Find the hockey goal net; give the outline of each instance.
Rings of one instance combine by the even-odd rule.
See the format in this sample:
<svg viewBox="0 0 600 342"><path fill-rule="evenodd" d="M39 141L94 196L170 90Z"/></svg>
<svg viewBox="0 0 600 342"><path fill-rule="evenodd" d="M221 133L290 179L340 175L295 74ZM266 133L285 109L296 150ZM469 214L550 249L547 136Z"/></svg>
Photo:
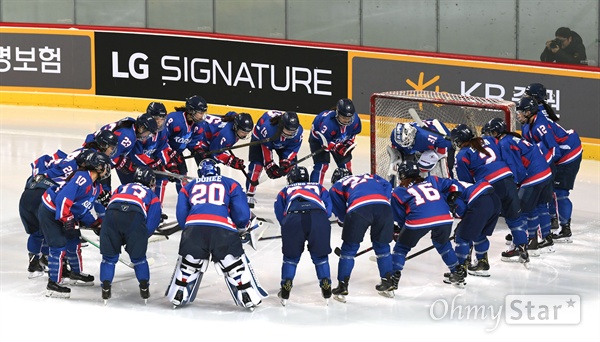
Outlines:
<svg viewBox="0 0 600 342"><path fill-rule="evenodd" d="M516 127L516 116L515 103L503 100L430 91L421 91L409 90L407 91L390 91L373 94L370 99L371 109L370 117L371 157L371 172L385 177L388 172L390 159L385 147L391 145L391 133L398 123L410 122L414 121L408 112L409 108L414 108L422 120L436 119L445 124L449 130L460 124L468 124L478 136L483 125L493 118L499 117L505 120L509 130L514 131Z"/></svg>

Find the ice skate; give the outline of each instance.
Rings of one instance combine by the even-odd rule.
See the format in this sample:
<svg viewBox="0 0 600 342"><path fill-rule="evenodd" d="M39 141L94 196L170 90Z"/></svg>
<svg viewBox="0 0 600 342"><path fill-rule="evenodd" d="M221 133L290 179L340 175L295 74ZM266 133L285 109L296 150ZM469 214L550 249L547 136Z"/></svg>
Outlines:
<svg viewBox="0 0 600 342"><path fill-rule="evenodd" d="M102 291L102 298L104 302L104 305L107 305L108 301L111 297L111 284L108 280L104 280L101 287Z"/></svg>
<svg viewBox="0 0 600 342"><path fill-rule="evenodd" d="M344 281L339 281L338 285L336 288L332 289L333 298L338 301L343 303L347 303L346 302L345 296L347 296L349 292L348 291L348 279Z"/></svg>
<svg viewBox="0 0 600 342"><path fill-rule="evenodd" d="M570 225L571 220L570 219L567 223L559 225L561 227L559 232L555 234L551 234L552 236L553 242L560 243L571 243L573 242L571 237L572 235Z"/></svg>
<svg viewBox="0 0 600 342"><path fill-rule="evenodd" d="M539 250L541 254L546 254L553 253L555 252L553 238L552 239L552 234L550 234L538 244L538 250Z"/></svg>
<svg viewBox="0 0 600 342"><path fill-rule="evenodd" d="M176 293L173 300L171 302L173 305L173 309L175 309L183 304L183 297L184 293L182 289L179 289Z"/></svg>
<svg viewBox="0 0 600 342"><path fill-rule="evenodd" d="M455 271L454 271L450 273L445 273L444 276L443 282L447 284L451 284L457 287L462 288L466 285L466 281L465 280L467 276L466 266L464 265L457 265Z"/></svg>
<svg viewBox="0 0 600 342"><path fill-rule="evenodd" d="M293 286L292 284L292 280L288 279L286 279L282 285L280 290L277 295L280 299L281 304L285 307L289 298L291 290Z"/></svg>
<svg viewBox="0 0 600 342"><path fill-rule="evenodd" d="M29 273L28 278L31 279L39 277L44 275L44 270L40 262L38 255L31 253L29 253L29 260L28 271Z"/></svg>
<svg viewBox="0 0 600 342"><path fill-rule="evenodd" d="M328 278L322 278L320 282L320 286L323 297L326 301L327 306L329 303L329 299L332 295L331 280Z"/></svg>
<svg viewBox="0 0 600 342"><path fill-rule="evenodd" d="M48 281L46 297L59 298L70 298L70 295L71 289L67 287L57 283L49 279Z"/></svg>
<svg viewBox="0 0 600 342"><path fill-rule="evenodd" d="M389 298L393 298L394 296L394 282L393 277L391 272L389 272L384 276L386 277L381 278L381 283L375 286L376 289L381 296Z"/></svg>
<svg viewBox="0 0 600 342"><path fill-rule="evenodd" d="M93 286L94 284L94 276L84 273L76 273L71 271L68 275L64 275L63 282L61 283L65 284L79 286Z"/></svg>
<svg viewBox="0 0 600 342"><path fill-rule="evenodd" d="M540 255L540 253L538 249L538 242L537 233L534 237L529 239L528 244L527 250L529 254L529 256L535 257L539 257Z"/></svg>
<svg viewBox="0 0 600 342"><path fill-rule="evenodd" d="M484 277L488 277L490 276L489 271L490 268L487 253L484 253L484 255L482 259L478 259L475 264L468 266L468 274L471 275Z"/></svg>
<svg viewBox="0 0 600 342"><path fill-rule="evenodd" d="M149 288L149 284L147 280L143 280L139 282L140 295L144 301L146 305L148 300L148 299L150 296Z"/></svg>

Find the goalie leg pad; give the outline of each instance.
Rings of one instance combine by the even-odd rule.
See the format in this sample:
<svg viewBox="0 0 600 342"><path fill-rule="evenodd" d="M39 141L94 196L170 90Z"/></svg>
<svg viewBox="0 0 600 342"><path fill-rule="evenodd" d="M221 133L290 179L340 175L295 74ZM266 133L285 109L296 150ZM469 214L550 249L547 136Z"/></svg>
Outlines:
<svg viewBox="0 0 600 342"><path fill-rule="evenodd" d="M189 254L184 257L179 256L169 287L167 290L166 295L169 301L178 306L193 302L194 300L203 275L208 266L208 259L195 259Z"/></svg>
<svg viewBox="0 0 600 342"><path fill-rule="evenodd" d="M259 305L262 299L267 297L268 295L260 285L257 280L245 254L238 258L236 258L229 254L224 259L215 263L220 267L225 278L225 281L236 305L246 308L252 308Z"/></svg>

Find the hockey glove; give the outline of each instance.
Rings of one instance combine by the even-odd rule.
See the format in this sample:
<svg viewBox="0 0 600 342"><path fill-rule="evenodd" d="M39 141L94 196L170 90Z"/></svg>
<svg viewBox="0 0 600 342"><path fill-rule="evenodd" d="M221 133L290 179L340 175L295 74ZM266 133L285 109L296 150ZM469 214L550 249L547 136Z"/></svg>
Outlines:
<svg viewBox="0 0 600 342"><path fill-rule="evenodd" d="M292 167L292 163L291 161L287 159L284 159L280 161L280 167L282 171L283 175L285 175L289 173L291 171Z"/></svg>
<svg viewBox="0 0 600 342"><path fill-rule="evenodd" d="M231 155L226 164L231 167L235 169L242 170L245 168L244 164L244 160Z"/></svg>
<svg viewBox="0 0 600 342"><path fill-rule="evenodd" d="M135 166L134 166L132 161L123 155L117 163L115 169L123 173L124 174L130 174L134 172L135 170Z"/></svg>
<svg viewBox="0 0 600 342"><path fill-rule="evenodd" d="M204 160L205 159L210 158L210 154L206 151L201 148L196 148L193 152L194 157L200 160Z"/></svg>
<svg viewBox="0 0 600 342"><path fill-rule="evenodd" d="M152 163L147 164L148 167L154 170L161 170L163 167L163 163L161 159L158 159L151 162Z"/></svg>
<svg viewBox="0 0 600 342"><path fill-rule="evenodd" d="M461 192L455 191L449 194L447 198L447 202L453 217L457 216L456 215L457 204L456 203L456 199L460 196Z"/></svg>
<svg viewBox="0 0 600 342"><path fill-rule="evenodd" d="M96 201L106 208L108 206L111 196L111 195L110 191L102 191L98 197Z"/></svg>
<svg viewBox="0 0 600 342"><path fill-rule="evenodd" d="M76 228L76 223L75 219L73 215L60 219L63 224L63 231L66 232L67 232Z"/></svg>
<svg viewBox="0 0 600 342"><path fill-rule="evenodd" d="M265 170L269 178L274 179L276 179L282 177L282 173L281 169L277 164L272 161L270 163L265 166Z"/></svg>
<svg viewBox="0 0 600 342"><path fill-rule="evenodd" d="M102 222L102 218L97 218L90 226L90 227L97 236L100 236L100 231Z"/></svg>
<svg viewBox="0 0 600 342"><path fill-rule="evenodd" d="M330 151L334 151L336 147L336 144L333 142L329 142L327 146L323 146L324 150L328 152Z"/></svg>
<svg viewBox="0 0 600 342"><path fill-rule="evenodd" d="M346 156L354 147L355 146L353 142L349 141L344 141L346 142L340 143L335 145L334 151L341 156Z"/></svg>
<svg viewBox="0 0 600 342"><path fill-rule="evenodd" d="M393 241L397 242L400 234L401 229L399 225L395 222L394 222L393 239Z"/></svg>

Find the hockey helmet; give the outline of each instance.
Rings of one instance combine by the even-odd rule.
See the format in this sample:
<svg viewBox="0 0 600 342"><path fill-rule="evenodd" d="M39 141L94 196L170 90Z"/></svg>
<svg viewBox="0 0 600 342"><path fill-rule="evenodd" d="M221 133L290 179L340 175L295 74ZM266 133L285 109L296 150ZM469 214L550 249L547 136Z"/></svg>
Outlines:
<svg viewBox="0 0 600 342"><path fill-rule="evenodd" d="M137 139L143 141L157 133L158 127L156 120L152 116L148 114L142 114L137 118L135 122L136 136Z"/></svg>
<svg viewBox="0 0 600 342"><path fill-rule="evenodd" d="M473 139L475 136L473 132L470 127L465 124L460 124L453 129L450 133L451 140L453 144L456 149L460 149L463 143L467 142Z"/></svg>
<svg viewBox="0 0 600 342"><path fill-rule="evenodd" d="M163 103L159 102L151 102L148 106L146 110L146 114L148 114L152 116L157 121L158 131L160 131L164 128L166 119L167 112L166 108Z"/></svg>
<svg viewBox="0 0 600 342"><path fill-rule="evenodd" d="M97 153L94 149L88 148L83 148L75 158L74 158L79 168L85 168L87 165L87 160L92 154Z"/></svg>
<svg viewBox="0 0 600 342"><path fill-rule="evenodd" d="M309 174L307 168L302 166L296 166L288 173L287 177L287 181L288 185L291 184L302 182L309 182Z"/></svg>
<svg viewBox="0 0 600 342"><path fill-rule="evenodd" d="M409 123L398 123L393 133L394 139L396 143L400 146L404 148L409 148L413 146L417 131L416 127L415 127Z"/></svg>
<svg viewBox="0 0 600 342"><path fill-rule="evenodd" d="M204 114L208 109L206 100L199 96L195 95L186 99L186 114L196 123L201 122L204 118Z"/></svg>
<svg viewBox="0 0 600 342"><path fill-rule="evenodd" d="M522 97L518 103L516 108L518 113L517 117L519 121L523 124L527 123L530 118L538 112L538 103L534 98L530 97Z"/></svg>
<svg viewBox="0 0 600 342"><path fill-rule="evenodd" d="M354 120L355 107L351 99L345 98L338 100L336 107L336 121L342 126L346 126L352 124Z"/></svg>
<svg viewBox="0 0 600 342"><path fill-rule="evenodd" d="M133 181L144 185L150 188L150 189L154 189L156 185L156 177L153 171L153 170L148 167L144 166L138 166L134 174L134 178Z"/></svg>
<svg viewBox="0 0 600 342"><path fill-rule="evenodd" d="M334 172L331 179L331 183L333 184L335 183L341 179L352 174L348 169L344 168L337 168Z"/></svg>
<svg viewBox="0 0 600 342"><path fill-rule="evenodd" d="M107 130L101 130L95 135L94 139L100 151L110 157L113 157L117 151L118 138L114 132Z"/></svg>
<svg viewBox="0 0 600 342"><path fill-rule="evenodd" d="M198 164L198 168L197 171L198 177L206 177L220 175L220 169L215 160L208 158L209 159L204 159Z"/></svg>
<svg viewBox="0 0 600 342"><path fill-rule="evenodd" d="M525 94L533 98L539 103L544 102L547 98L547 91L543 84L539 83L533 83L529 85L528 85L525 90Z"/></svg>
<svg viewBox="0 0 600 342"><path fill-rule="evenodd" d="M420 171L418 165L416 161L408 160L404 160L398 167L398 175L399 179L415 178L420 176Z"/></svg>
<svg viewBox="0 0 600 342"><path fill-rule="evenodd" d="M252 116L248 113L240 113L235 115L233 128L236 134L239 139L244 139L248 138L249 134L252 130L254 126ZM243 131L243 135L239 134Z"/></svg>
<svg viewBox="0 0 600 342"><path fill-rule="evenodd" d="M93 152L95 153L90 153L84 162L87 165L85 166L88 170L92 170L97 172L100 180L105 179L109 177L111 168L111 162L108 156L102 153L98 152Z"/></svg>
<svg viewBox="0 0 600 342"><path fill-rule="evenodd" d="M507 131L507 127L506 123L503 119L499 118L493 118L484 126L485 134L493 136L498 136L503 134Z"/></svg>
<svg viewBox="0 0 600 342"><path fill-rule="evenodd" d="M297 135L299 126L300 126L298 116L296 112L287 111L281 116L280 123L283 127L282 135L286 138L289 139L293 138Z"/></svg>

